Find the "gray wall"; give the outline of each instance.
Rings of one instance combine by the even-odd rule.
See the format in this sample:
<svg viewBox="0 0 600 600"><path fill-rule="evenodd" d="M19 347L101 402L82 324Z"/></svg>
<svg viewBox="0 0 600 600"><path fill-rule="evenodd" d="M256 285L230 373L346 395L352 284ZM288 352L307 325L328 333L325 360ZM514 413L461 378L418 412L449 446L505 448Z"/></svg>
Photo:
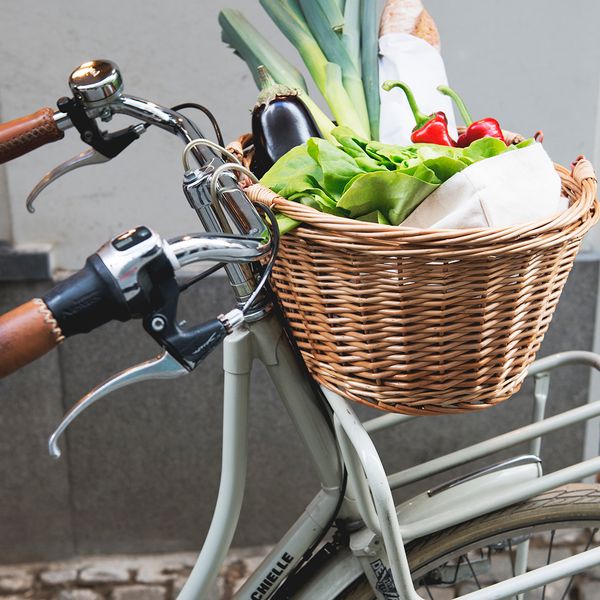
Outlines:
<svg viewBox="0 0 600 600"><path fill-rule="evenodd" d="M249 129L249 110L257 94L246 66L221 42L216 13L225 6L243 9L247 16L295 62L295 53L254 0L183 0L167 5L163 2L140 0L94 2L90 0L45 2L22 0L18 2L3 1L0 25L0 118L8 120L53 103L67 91L67 77L74 67L92 57L108 57L121 66L127 91L169 105L185 101L198 101L212 108L222 125L226 139L233 139ZM600 46L597 42L597 25L600 21L600 3L589 0L509 0L499 1L464 0L429 0L428 4L443 35L444 54L451 83L462 92L475 115L496 115L507 129L530 133L542 128L546 134L546 147L556 161L567 164L581 153L593 154L599 82ZM162 132L150 130L141 141L109 165L90 167L87 172L72 173L43 193L35 216L27 213L22 204L38 177L61 161L83 148L75 132L69 131L66 139L7 165L9 197L0 190L0 220L6 221L9 200L12 237L17 244L52 243L57 268L79 268L85 256L115 233L142 222L169 236L198 228L198 223L181 194L180 142Z"/></svg>
<svg viewBox="0 0 600 600"><path fill-rule="evenodd" d="M110 325L85 337L75 338L45 358L0 382L0 563L102 552L149 552L199 548L213 508L218 482L222 379L217 354L185 381L143 385L114 395L96 406L69 431L64 459L54 463L46 455L46 438L65 410L95 384L121 368L152 355L157 350L138 324ZM66 93L66 79L72 68L90 57L109 57L120 63L128 91L168 104L194 99L213 108L229 140L249 128L248 112L256 93L245 66L220 43L216 15L221 6L241 7L273 40L282 40L254 1L182 2L169 6L145 0L81 2L3 2L0 26L0 115L3 121L32 111ZM491 2L430 0L428 4L442 31L447 68L454 87L463 92L474 114L495 114L507 128L528 133L544 128L549 152L559 162L567 163L581 153L594 153L600 49L595 39L600 3L575 1L542 0ZM180 144L160 132L151 130L142 142L113 163L70 175L43 194L34 217L24 211L24 199L40 174L82 148L72 131L65 141L47 147L0 170L0 237L22 244L52 244L56 267L75 268L108 237L133 224L146 223L167 236L199 228L180 193ZM251 416L250 475L237 546L273 542L291 523L315 491L316 482L297 437L262 370L255 374ZM520 396L481 415L419 420L395 435L382 433L377 439L390 467L400 467L507 428L529 415L529 401ZM598 264L593 261L579 261L571 278L542 352L592 347ZM225 279L212 277L209 284L190 292L185 305L195 321L214 316L229 296ZM575 369L556 379L552 410L584 402L587 391L587 372ZM49 282L0 284L0 313L47 288ZM550 468L577 458L582 435L579 431L563 436L545 457Z"/></svg>
<svg viewBox="0 0 600 600"><path fill-rule="evenodd" d="M67 431L64 457L56 462L47 455L46 439L66 409L97 383L127 365L154 355L156 349L137 323L111 324L86 336L76 336L43 359L0 381L0 563L36 560L95 553L199 550L210 520L218 488L222 398L222 380L218 351L191 375L179 381L145 383L113 394L95 405ZM318 483L300 441L262 368L258 368L253 377L250 417L249 476L240 527L233 543L239 546L272 543L283 534L318 490ZM400 468L458 448L526 421L531 413L530 386L526 384L524 393L480 414L419 419L393 431L377 434L376 441L388 468ZM591 348L598 274L597 261L579 261L567 284L555 318L543 346L541 355L569 349ZM586 402L588 374L585 369L567 368L553 378L550 413ZM542 455L547 471L575 462L581 457L582 429L570 429L550 440ZM185 315L202 305L198 320L217 315L229 294L224 278L213 278L210 284L190 292L183 305ZM31 296L31 285L13 284L0 287L0 313ZM401 497L424 490L422 484L403 490ZM363 417L379 415L379 411L358 408ZM526 448L514 448L504 456L526 452ZM431 483L457 474L453 472Z"/></svg>

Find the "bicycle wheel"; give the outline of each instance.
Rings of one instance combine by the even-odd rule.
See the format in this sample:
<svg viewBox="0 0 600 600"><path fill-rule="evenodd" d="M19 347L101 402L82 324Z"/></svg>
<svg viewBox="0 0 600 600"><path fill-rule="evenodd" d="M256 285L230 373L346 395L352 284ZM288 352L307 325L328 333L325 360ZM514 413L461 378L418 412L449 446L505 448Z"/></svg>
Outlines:
<svg viewBox="0 0 600 600"><path fill-rule="evenodd" d="M550 491L532 499L483 516L407 544L407 553L417 592L424 598L448 600L509 578L514 574L518 553L524 552L528 543L527 564L528 570L565 558L574 554L600 545L600 485L571 484ZM524 599L557 600L600 600L600 582L589 579L589 574L582 573L525 593ZM337 600L374 600L374 595L364 576L354 582L339 596ZM600 569L596 568L596 579L600 578Z"/></svg>

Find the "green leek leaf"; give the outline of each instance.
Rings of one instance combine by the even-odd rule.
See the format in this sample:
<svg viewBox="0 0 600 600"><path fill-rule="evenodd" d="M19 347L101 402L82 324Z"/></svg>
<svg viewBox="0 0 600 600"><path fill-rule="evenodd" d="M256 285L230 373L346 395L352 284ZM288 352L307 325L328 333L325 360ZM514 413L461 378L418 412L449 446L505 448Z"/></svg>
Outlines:
<svg viewBox="0 0 600 600"><path fill-rule="evenodd" d="M339 35L341 34L344 28L344 15L337 1L335 0L316 0L320 5L323 12L325 14L330 28Z"/></svg>
<svg viewBox="0 0 600 600"><path fill-rule="evenodd" d="M360 73L356 68L343 42L329 26L327 16L319 3L314 0L298 0L309 28L323 53L329 62L340 66L342 74L343 85L352 102L355 111L358 115L361 125L357 132L366 132L366 136L369 137L369 117Z"/></svg>
<svg viewBox="0 0 600 600"><path fill-rule="evenodd" d="M222 38L248 65L258 88L260 85L257 68L261 65L265 66L276 82L298 90L300 97L311 113L322 134L328 139L334 126L327 116L307 94L305 80L299 71L290 63L253 27L239 11L224 8L219 14L219 22L222 28Z"/></svg>
<svg viewBox="0 0 600 600"><path fill-rule="evenodd" d="M344 26L342 40L349 56L353 63L358 73L361 74L361 54L360 49L361 45L360 13L360 0L346 0L344 11Z"/></svg>
<svg viewBox="0 0 600 600"><path fill-rule="evenodd" d="M258 65L264 65L275 80L290 87L307 91L306 83L301 73L279 53L277 49L264 38L261 33L250 24L241 12L231 9L225 9L220 11L218 19L222 29L222 35L223 41L232 47L250 67L257 86L260 86L257 69Z"/></svg>
<svg viewBox="0 0 600 600"><path fill-rule="evenodd" d="M378 17L375 0L361 0L361 13L360 17L361 31L361 60L362 78L371 134L372 139L379 139L380 101L378 52Z"/></svg>

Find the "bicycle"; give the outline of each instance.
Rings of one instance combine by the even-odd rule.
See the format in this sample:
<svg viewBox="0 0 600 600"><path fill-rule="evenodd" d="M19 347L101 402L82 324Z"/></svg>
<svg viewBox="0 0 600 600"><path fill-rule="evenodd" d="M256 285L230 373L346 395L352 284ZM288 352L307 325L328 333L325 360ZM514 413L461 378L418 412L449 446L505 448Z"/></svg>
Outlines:
<svg viewBox="0 0 600 600"><path fill-rule="evenodd" d="M369 434L410 421L414 416L387 414L361 423L349 402L327 389L317 386L307 372L266 284L277 250L278 232L270 209L254 207L237 183L236 171L252 177L233 155L204 137L196 125L181 113L124 93L120 71L109 61L91 61L74 70L70 80L73 97L60 100L58 113L50 109L0 127L0 160L9 160L63 136L66 129L75 126L91 149L51 172L33 191L28 207L45 185L74 168L111 159L132 143L152 124L172 132L187 142L184 152L184 193L207 231L166 241L146 227L136 227L112 239L88 259L85 267L44 296L0 317L0 374L5 375L53 348L66 337L88 331L108 321L141 318L146 331L164 349L158 357L124 371L99 386L74 405L48 441L51 454L58 456L60 435L87 407L114 390L146 379L182 377L192 371L222 342L225 379L221 484L213 519L197 562L179 597L183 600L208 598L212 581L230 545L241 508L245 479L248 396L253 359L259 359L265 366L313 461L322 489L301 516L234 597L255 600L273 598L371 600L433 597L433 591L445 592L459 584L475 584L481 590L456 597L472 599L522 597L526 590L542 588L542 599L554 581L566 578L560 593L567 598L576 574L600 564L600 549L595 538L600 525L600 485L573 483L600 471L599 456L544 476L539 457L542 435L600 415L600 400L545 419L550 372L567 364L584 364L600 370L600 356L587 352L568 352L538 360L528 371L535 383L533 423L391 475L386 473ZM205 324L187 327L177 321L177 301L183 288L198 282L217 267L225 268L239 305ZM527 441L530 453L486 467L444 484L395 507L391 490ZM570 528L581 529L583 551L549 564L556 542ZM111 134L101 133L96 119L108 120L121 113L141 122ZM207 261L218 263L184 284L176 278L184 265ZM528 572L527 560L544 542L548 564ZM499 584L489 573L499 558ZM199 162L199 168L189 167L189 153ZM265 212L272 228L268 228L258 211ZM587 171L586 185L596 185Z"/></svg>

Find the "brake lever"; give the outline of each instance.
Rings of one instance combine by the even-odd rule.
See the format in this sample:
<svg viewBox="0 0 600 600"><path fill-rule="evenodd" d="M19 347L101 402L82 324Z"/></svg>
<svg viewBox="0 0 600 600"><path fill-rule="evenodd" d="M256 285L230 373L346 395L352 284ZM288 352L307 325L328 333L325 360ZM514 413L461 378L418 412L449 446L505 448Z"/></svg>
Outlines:
<svg viewBox="0 0 600 600"><path fill-rule="evenodd" d="M111 159L92 148L90 148L69 159L56 167L44 175L44 177L40 180L27 197L26 204L27 209L30 213L34 213L35 209L33 205L36 199L43 190L54 181L67 173L80 167L107 162Z"/></svg>
<svg viewBox="0 0 600 600"><path fill-rule="evenodd" d="M145 123L139 123L117 131L110 133L100 131L95 121L87 115L83 106L75 99L61 98L58 103L59 110L68 116L72 123L80 133L83 141L92 147L69 159L47 173L34 188L26 200L27 210L31 213L36 212L33 204L38 195L51 183L60 177L73 170L85 166L107 162L119 154L146 131L149 125Z"/></svg>
<svg viewBox="0 0 600 600"><path fill-rule="evenodd" d="M182 366L169 352L165 351L156 357L124 370L104 382L92 390L85 396L72 406L56 429L49 438L48 445L49 452L52 457L57 459L62 455L58 443L60 438L68 426L84 411L101 398L121 388L140 382L150 380L173 379L187 374L191 371Z"/></svg>

